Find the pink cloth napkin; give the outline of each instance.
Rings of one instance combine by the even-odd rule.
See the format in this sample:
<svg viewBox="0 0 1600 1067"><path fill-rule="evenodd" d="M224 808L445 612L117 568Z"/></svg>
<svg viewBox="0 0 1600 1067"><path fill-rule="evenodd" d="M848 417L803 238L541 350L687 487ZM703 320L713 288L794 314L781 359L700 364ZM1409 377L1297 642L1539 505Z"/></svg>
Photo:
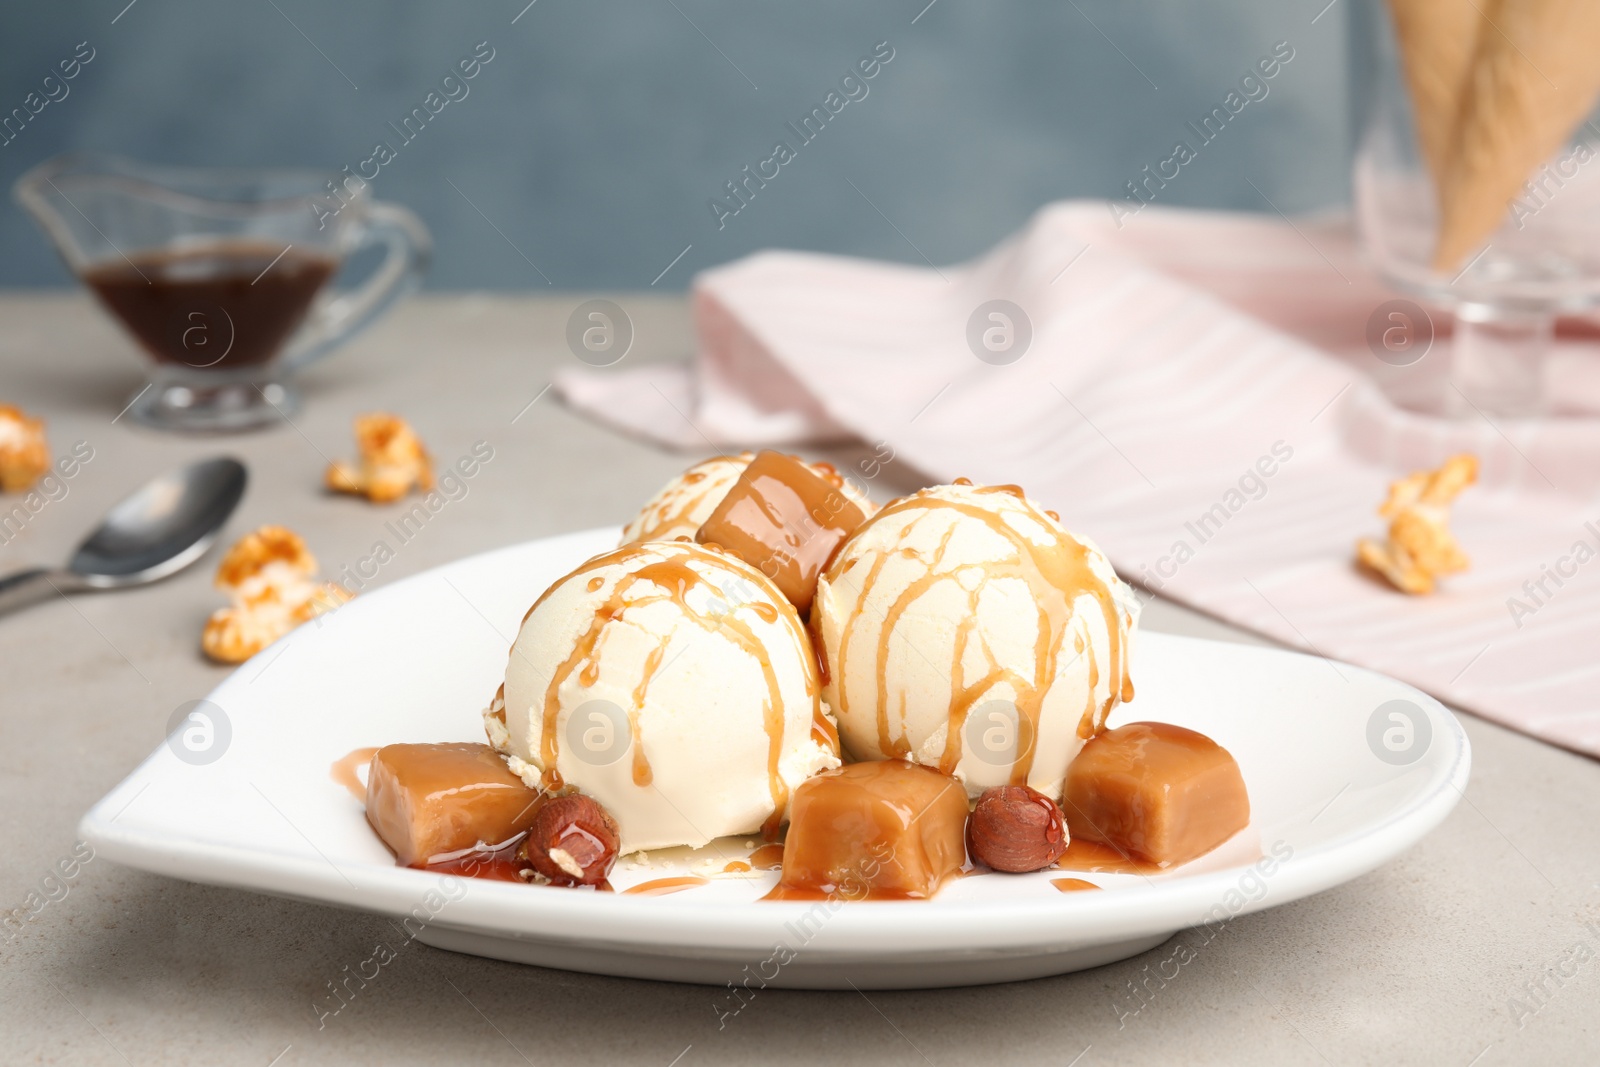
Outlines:
<svg viewBox="0 0 1600 1067"><path fill-rule="evenodd" d="M700 347L694 363L561 373L555 387L571 406L629 432L689 450L862 438L933 478L1017 483L1104 549L1122 575L1164 595L1291 645L1400 677L1460 707L1563 746L1600 757L1600 420L1566 418L1527 422L1429 417L1396 405L1395 398L1438 387L1447 368L1448 336L1415 366L1395 369L1376 360L1364 339L1369 316L1390 294L1361 266L1346 224L1147 208L1118 227L1103 202L1069 202L1042 209L1025 229L973 263L934 270L804 253L761 253L699 275L692 300ZM1391 480L1463 450L1481 458L1480 482L1459 499L1452 524L1474 563L1431 597L1407 598L1352 566L1354 541L1385 529L1375 512ZM1017 361L1000 366L977 359L966 338L973 309L994 298L1015 302L1032 325L1031 344ZM1600 363L1594 330L1578 324L1551 362L1552 379L1569 409L1600 410Z"/></svg>

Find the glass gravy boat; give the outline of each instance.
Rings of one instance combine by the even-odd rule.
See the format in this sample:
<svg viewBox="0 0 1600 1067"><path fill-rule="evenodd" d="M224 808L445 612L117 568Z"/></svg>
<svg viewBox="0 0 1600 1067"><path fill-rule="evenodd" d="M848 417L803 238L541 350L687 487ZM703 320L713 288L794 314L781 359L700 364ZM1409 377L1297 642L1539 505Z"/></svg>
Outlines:
<svg viewBox="0 0 1600 1067"><path fill-rule="evenodd" d="M235 171L150 166L108 155L59 156L36 167L18 179L13 193L48 235L69 267L131 336L147 359L153 378L126 409L130 417L146 425L179 431L231 432L277 423L299 408L287 380L297 371L332 351L417 287L430 255L431 241L421 221L403 207L371 201L364 182L350 175L296 170ZM384 260L362 284L333 295L323 290L352 254L371 245L384 246Z"/></svg>

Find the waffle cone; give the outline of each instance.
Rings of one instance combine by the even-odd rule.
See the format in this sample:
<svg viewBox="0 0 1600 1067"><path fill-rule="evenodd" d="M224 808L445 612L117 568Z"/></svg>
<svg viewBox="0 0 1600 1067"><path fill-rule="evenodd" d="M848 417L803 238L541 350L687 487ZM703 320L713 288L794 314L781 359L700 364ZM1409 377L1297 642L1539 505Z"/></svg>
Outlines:
<svg viewBox="0 0 1600 1067"><path fill-rule="evenodd" d="M1433 266L1440 271L1452 270L1499 226L1507 209L1533 171L1555 154L1593 106L1600 91L1600 5L1593 0L1495 0L1485 8L1485 26L1463 93L1454 147L1440 183L1441 221Z"/></svg>
<svg viewBox="0 0 1600 1067"><path fill-rule="evenodd" d="M1389 0L1412 106L1418 139L1431 175L1438 186L1449 162L1464 85L1484 19L1472 0Z"/></svg>

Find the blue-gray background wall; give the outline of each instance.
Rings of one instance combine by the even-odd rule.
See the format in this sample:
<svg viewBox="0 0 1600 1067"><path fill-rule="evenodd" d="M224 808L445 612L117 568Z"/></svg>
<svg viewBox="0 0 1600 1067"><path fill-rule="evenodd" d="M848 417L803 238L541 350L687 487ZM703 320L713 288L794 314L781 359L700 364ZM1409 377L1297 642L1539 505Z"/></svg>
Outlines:
<svg viewBox="0 0 1600 1067"><path fill-rule="evenodd" d="M1288 41L1295 59L1160 196L1165 203L1269 211L1253 183L1283 211L1311 210L1346 198L1349 145L1346 0L1033 0L812 0L536 0L294 0L88 0L72 4L8 4L0 14L0 114L15 108L83 40L97 52L60 101L49 105L0 154L0 183L56 152L94 149L187 164L343 166L363 160L479 41L495 50L465 99L447 106L379 175L374 192L418 210L436 236L433 288L533 289L554 288L645 288L686 245L694 246L657 288L682 288L694 270L774 245L912 261L952 262L980 252L1055 198L1125 196L1124 183L1163 158L1276 42ZM770 156L774 143L880 40L893 46L894 60L743 210L720 229L706 202L745 166ZM68 278L33 225L9 199L0 210L0 286L61 285Z"/></svg>

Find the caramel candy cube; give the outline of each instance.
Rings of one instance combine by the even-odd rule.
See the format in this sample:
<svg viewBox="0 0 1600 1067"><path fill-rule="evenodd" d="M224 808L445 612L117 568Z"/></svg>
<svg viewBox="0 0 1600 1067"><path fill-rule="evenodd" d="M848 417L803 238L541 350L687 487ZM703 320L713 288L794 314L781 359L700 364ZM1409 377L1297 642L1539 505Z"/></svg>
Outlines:
<svg viewBox="0 0 1600 1067"><path fill-rule="evenodd" d="M1229 752L1201 733L1165 723L1143 722L1121 726L1090 739L1068 768L1062 805L1071 838L1105 843L1127 855L1139 857L1164 867L1189 862L1218 846L1249 824L1249 799L1239 767Z"/></svg>
<svg viewBox="0 0 1600 1067"><path fill-rule="evenodd" d="M507 768L501 756L482 743L446 743L442 744L394 744L383 747L374 755L369 771L366 805L367 819L403 865L414 866L447 858L465 850L503 845L528 828L546 795L527 786Z"/></svg>
<svg viewBox="0 0 1600 1067"><path fill-rule="evenodd" d="M968 811L966 791L956 780L929 768L898 759L854 764L807 779L795 790L779 885L769 899L925 899L933 896L943 881L965 863L965 827Z"/></svg>
<svg viewBox="0 0 1600 1067"><path fill-rule="evenodd" d="M803 461L771 450L758 453L695 535L698 542L718 545L766 575L802 614L808 610L814 596L817 579L840 543L866 519L865 512Z"/></svg>

